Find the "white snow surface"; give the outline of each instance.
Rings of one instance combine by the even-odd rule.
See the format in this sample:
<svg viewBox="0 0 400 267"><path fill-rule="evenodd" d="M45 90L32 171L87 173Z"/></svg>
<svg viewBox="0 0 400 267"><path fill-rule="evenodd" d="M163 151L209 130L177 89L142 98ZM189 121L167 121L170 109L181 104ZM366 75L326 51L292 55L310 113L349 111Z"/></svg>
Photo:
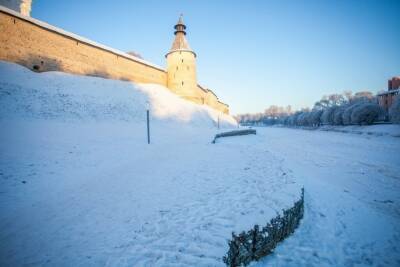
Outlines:
<svg viewBox="0 0 400 267"><path fill-rule="evenodd" d="M228 251L227 241L231 238L231 233L251 229L255 224L264 225L285 208L291 207L298 198L301 186L284 166L283 159L275 156L263 143L264 136L246 136L221 139L215 144L211 144L219 117L221 127L225 129L236 127L233 119L210 108L185 101L158 85L139 85L130 82L72 75L58 72L36 73L15 64L0 62L0 266L224 266L222 258ZM151 106L151 145L146 144L146 101Z"/></svg>
<svg viewBox="0 0 400 267"><path fill-rule="evenodd" d="M257 128L257 135L263 139L262 146L267 148L273 155L284 160L283 164L290 167L290 174L295 177L297 182L304 184L305 192L305 209L304 218L295 233L280 244L270 256L251 266L390 266L400 266L400 138L391 135L355 134L272 127ZM356 130L363 132L390 133L399 132L400 125L377 125L370 128L365 126Z"/></svg>
<svg viewBox="0 0 400 267"><path fill-rule="evenodd" d="M218 118L225 129L235 126L231 117L220 115L212 109L190 103L178 98L163 87L52 72L38 74L14 64L0 62L0 266L223 266L222 257L228 250L227 242L233 231L249 230L255 223L263 225L284 208L290 207L298 198L301 185L305 186L305 213L300 225L293 235L278 245L273 254L252 265L257 266L400 266L400 142L398 125L382 125L346 130L357 134L271 127L257 128L257 135L217 139L217 144L211 144ZM146 145L145 112L147 100L151 107L151 145Z"/></svg>

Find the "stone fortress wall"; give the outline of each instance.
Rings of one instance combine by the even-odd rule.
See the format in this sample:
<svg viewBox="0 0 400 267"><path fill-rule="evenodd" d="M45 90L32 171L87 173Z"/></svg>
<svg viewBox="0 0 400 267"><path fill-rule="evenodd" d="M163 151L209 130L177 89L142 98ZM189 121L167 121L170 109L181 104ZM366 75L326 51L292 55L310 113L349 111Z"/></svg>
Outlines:
<svg viewBox="0 0 400 267"><path fill-rule="evenodd" d="M138 83L153 83L162 85L168 87L166 70L151 63L111 48L101 45L89 40L54 27L38 20L25 16L4 7L0 6L0 60L11 61L22 65L35 71L41 72L46 71L61 71L75 74L97 76L107 78L131 81ZM183 93L175 90L171 90L182 97L199 104L204 104L227 114L229 113L229 106L219 101L213 92L198 85L197 85L194 99L186 98Z"/></svg>

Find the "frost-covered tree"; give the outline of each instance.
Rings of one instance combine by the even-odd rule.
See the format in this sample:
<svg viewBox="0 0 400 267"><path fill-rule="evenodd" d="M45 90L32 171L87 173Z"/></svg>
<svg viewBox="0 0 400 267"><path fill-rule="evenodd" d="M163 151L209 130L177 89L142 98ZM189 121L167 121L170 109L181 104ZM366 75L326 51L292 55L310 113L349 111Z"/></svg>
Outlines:
<svg viewBox="0 0 400 267"><path fill-rule="evenodd" d="M308 125L307 117L308 113L307 112L303 112L299 114L297 120L297 125L301 126L305 126Z"/></svg>
<svg viewBox="0 0 400 267"><path fill-rule="evenodd" d="M361 101L351 104L347 105L347 106L344 111L342 115L342 119L343 125L348 125L352 124L352 122L351 117L354 110L356 108L360 105L361 105L366 102Z"/></svg>
<svg viewBox="0 0 400 267"><path fill-rule="evenodd" d="M310 124L310 125L315 126L319 126L321 123L321 116L323 112L323 110L313 110L310 115L310 120L309 118Z"/></svg>
<svg viewBox="0 0 400 267"><path fill-rule="evenodd" d="M355 93L351 100L352 103L359 102L374 102L375 98L375 97L372 92L366 91L362 91Z"/></svg>
<svg viewBox="0 0 400 267"><path fill-rule="evenodd" d="M263 113L245 114L235 116L241 123L248 124L258 124L269 125L278 124L292 126L318 126L322 124L331 125L348 125L352 123L352 113L355 108L364 103L377 103L377 99L370 91L364 91L358 92L353 95L351 91L345 91L341 94L332 94L324 96L314 104L312 111L306 108L294 113L292 111L291 106L283 107L272 105L266 108Z"/></svg>
<svg viewBox="0 0 400 267"><path fill-rule="evenodd" d="M334 114L335 110L339 107L335 106L331 106L333 107L326 108L323 112L321 116L321 122L324 124L333 125L334 123Z"/></svg>
<svg viewBox="0 0 400 267"><path fill-rule="evenodd" d="M400 124L400 97L399 94L396 98L389 111L390 120L394 123Z"/></svg>
<svg viewBox="0 0 400 267"><path fill-rule="evenodd" d="M346 99L343 95L339 94L333 94L329 95L323 96L321 100L316 102L314 105L313 109L316 110L324 110L327 108L335 106L339 106L345 103L346 103Z"/></svg>
<svg viewBox="0 0 400 267"><path fill-rule="evenodd" d="M343 114L345 110L346 107L344 106L339 106L341 107L337 107L334 111L333 118L333 124L336 125L343 125Z"/></svg>
<svg viewBox="0 0 400 267"><path fill-rule="evenodd" d="M302 112L296 112L296 113L289 116L288 121L288 125L293 126L297 126L298 124L298 119Z"/></svg>
<svg viewBox="0 0 400 267"><path fill-rule="evenodd" d="M382 108L378 105L374 103L370 103L366 102L365 103L361 103L354 108L351 114L351 123L362 125L369 124L371 124L377 120L382 113Z"/></svg>

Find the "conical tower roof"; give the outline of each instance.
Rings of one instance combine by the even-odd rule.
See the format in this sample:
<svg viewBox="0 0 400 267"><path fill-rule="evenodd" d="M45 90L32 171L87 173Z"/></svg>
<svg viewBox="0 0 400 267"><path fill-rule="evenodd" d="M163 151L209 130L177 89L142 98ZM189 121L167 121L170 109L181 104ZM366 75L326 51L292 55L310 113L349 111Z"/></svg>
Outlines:
<svg viewBox="0 0 400 267"><path fill-rule="evenodd" d="M172 45L170 50L167 54L167 55L172 52L177 51L189 51L193 53L196 57L196 55L192 50L186 38L186 26L183 21L183 17L182 14L181 14L177 23L174 27L175 30L174 35L175 33L175 38Z"/></svg>

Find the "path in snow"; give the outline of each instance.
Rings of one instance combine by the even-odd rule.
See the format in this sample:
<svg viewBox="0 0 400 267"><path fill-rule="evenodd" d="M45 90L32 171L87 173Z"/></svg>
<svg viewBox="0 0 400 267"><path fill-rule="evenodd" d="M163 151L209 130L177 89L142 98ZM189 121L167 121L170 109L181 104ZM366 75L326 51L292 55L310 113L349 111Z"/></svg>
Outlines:
<svg viewBox="0 0 400 267"><path fill-rule="evenodd" d="M400 266L400 138L390 137L378 137L338 133L278 128L257 128L258 134L263 140L260 146L264 146L273 154L284 159L284 166L290 166L292 173L305 187L305 214L301 225L293 235L277 247L274 254L266 258L253 266Z"/></svg>

